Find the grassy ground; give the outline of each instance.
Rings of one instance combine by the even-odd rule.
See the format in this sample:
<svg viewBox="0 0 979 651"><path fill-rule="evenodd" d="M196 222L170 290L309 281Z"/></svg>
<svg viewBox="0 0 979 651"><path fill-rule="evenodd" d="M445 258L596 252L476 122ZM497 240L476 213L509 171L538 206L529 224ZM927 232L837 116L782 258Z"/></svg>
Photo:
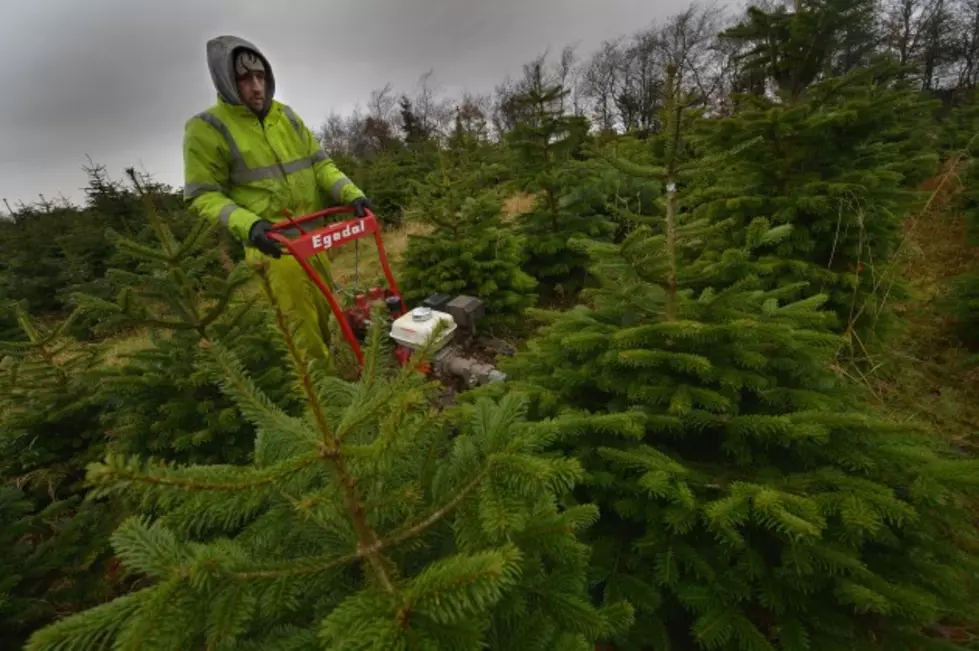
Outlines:
<svg viewBox="0 0 979 651"><path fill-rule="evenodd" d="M364 288L383 283L384 277L377 249L372 238L365 238L350 244L346 244L331 257L332 274L335 281L345 288L356 280L359 287ZM423 233L427 230L424 225L409 221L405 225L385 228L382 232L382 236L389 263L396 278L404 252L407 247L410 235Z"/></svg>
<svg viewBox="0 0 979 651"><path fill-rule="evenodd" d="M895 419L915 420L932 426L962 448L975 452L979 444L979 369L963 364L968 354L953 334L954 324L947 310L949 280L965 271L979 267L979 249L967 244L963 217L956 210L954 198L958 189L958 180L953 166L944 175L926 183L923 189L931 191L931 198L925 210L905 223L905 247L898 272L909 280L911 297L893 306L908 327L881 360L879 371L871 376L868 383L881 407Z"/></svg>

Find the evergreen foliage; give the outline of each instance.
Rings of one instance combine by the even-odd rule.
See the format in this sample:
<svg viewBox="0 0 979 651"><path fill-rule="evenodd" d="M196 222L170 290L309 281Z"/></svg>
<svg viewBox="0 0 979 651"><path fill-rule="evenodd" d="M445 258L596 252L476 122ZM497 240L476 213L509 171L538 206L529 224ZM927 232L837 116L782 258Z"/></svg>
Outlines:
<svg viewBox="0 0 979 651"><path fill-rule="evenodd" d="M128 572L145 578L146 587L37 631L27 646L28 651L113 648L332 649L418 648L431 649L591 649L594 640L628 624L632 610L621 602L599 612L585 598L588 550L573 534L597 518L592 505L564 506L561 498L582 476L576 460L539 454L551 440L555 425L524 423L524 401L514 396L479 403L452 416L431 411L434 386L410 364L397 371L387 368L383 310L375 312L362 374L356 383L342 380L303 358L285 314L278 308L263 266L257 267L305 402L303 416L291 416L274 405L249 376L233 352L216 338L207 338L204 349L225 378L222 387L257 429L253 463L247 466L162 464L142 458L113 455L87 469L97 495L126 495L144 514L131 516L113 535L113 545Z"/></svg>
<svg viewBox="0 0 979 651"><path fill-rule="evenodd" d="M424 183L415 182L415 197L412 205L418 221L431 228L426 234L410 234L408 246L403 257L400 276L408 304L418 304L427 296L436 292L476 296L484 301L488 317L487 323L501 322L520 314L535 301L536 281L521 269L523 251L518 236L504 225L501 217L502 203L498 191L480 189L482 169L478 167L471 171L456 168L430 174Z"/></svg>
<svg viewBox="0 0 979 651"><path fill-rule="evenodd" d="M2 625L0 632L4 639L9 639L15 635L11 629L23 629L31 618L26 612L29 608L25 601L17 598L16 590L22 584L25 561L29 553L25 540L30 528L27 520L32 508L30 501L17 487L6 485L0 485L0 546L5 552L0 559L0 621Z"/></svg>
<svg viewBox="0 0 979 651"><path fill-rule="evenodd" d="M741 77L738 81L738 89L761 96L771 89L781 102L794 103L804 98L809 88L817 81L838 74L844 74L856 67L868 64L873 55L874 39L874 3L870 0L796 0L793 12L784 5L776 5L770 10L754 5L748 7L741 21L723 32L722 38L739 44L742 48L737 57L741 64Z"/></svg>
<svg viewBox="0 0 979 651"><path fill-rule="evenodd" d="M100 394L107 408L102 421L111 434L111 449L124 454L144 454L182 463L245 463L251 454L254 429L221 391L215 378L201 363L200 335L194 331L179 330L168 332L148 332L146 346L122 354L116 364L105 367ZM288 403L292 383L284 379L281 352L267 334L267 315L259 308L243 314L233 329L217 323L212 329L220 336L235 337L235 349L240 351L244 361L268 390Z"/></svg>
<svg viewBox="0 0 979 651"><path fill-rule="evenodd" d="M762 290L749 278L703 291L678 291L671 300L662 237L641 226L620 246L595 247L596 272L604 278L603 287L589 296L595 307L580 307L559 316L510 363L502 365L514 381L536 396L538 414L568 409L590 413L579 428L588 433L567 443L566 450L585 464L589 479L579 492L580 501L599 505L602 516L589 539L604 599L628 599L637 609L636 624L615 648L783 649L882 649L951 648L923 638L941 620L976 622L974 575L979 557L968 489L975 485L975 462L950 460L940 444L913 428L891 424L867 414L852 399L853 390L827 369L838 339L825 331L819 297L793 301L790 290ZM747 261L744 254L732 249L719 261L689 260L680 282L714 271L727 275ZM752 241L777 238L762 222L754 223Z"/></svg>
<svg viewBox="0 0 979 651"><path fill-rule="evenodd" d="M2 343L0 363L0 433L0 459L4 477L15 477L33 486L42 487L53 494L64 488L72 491L81 477L79 471L87 462L100 456L102 439L96 426L99 404L94 400L93 387L97 378L98 351L93 347L80 345L67 333L79 312L52 328L44 326L30 317L22 304L14 304L14 309L26 340Z"/></svg>
<svg viewBox="0 0 979 651"><path fill-rule="evenodd" d="M510 379L459 396L447 411L443 392L412 369L388 368L387 313L375 313L363 370L341 346L336 370L304 359L298 326L268 295L264 267L235 266L242 252L181 207L181 195L129 171L126 187L91 166L84 207L44 199L0 219L0 647L39 649L525 649L898 650L952 649L979 635L974 460L902 420L930 409L898 405L891 385L879 394L903 423L882 420L838 373L844 343L863 359L869 385L885 384L880 369L952 356L926 349L956 325L961 339L979 353L979 273L965 273L940 288L938 263L906 273L899 253L927 241L901 223L921 211L937 229L945 192L965 187L951 204L979 234L978 104L979 4L970 0L797 0L785 7L765 0L727 21L719 7L693 6L581 58L569 47L550 68L542 56L490 94L441 99L426 74L414 99L382 89L348 119L332 115L321 134L328 153L368 195L384 222L423 221L395 270L411 304L436 291L477 295L487 303L487 320L546 325L505 368ZM895 302L914 316L906 337L928 331L914 350L884 348ZM517 191L535 204L514 219L500 205ZM937 382L950 413L971 388ZM940 168L944 185L935 196L915 190ZM143 337L122 356L115 334ZM970 251L942 241L961 269ZM929 296L944 292L944 302L905 293L905 282ZM955 319L925 312L942 303ZM967 428L969 410L953 414Z"/></svg>
<svg viewBox="0 0 979 651"><path fill-rule="evenodd" d="M617 242L638 223L646 223L644 215L661 215L663 187L662 179L636 177L623 172L604 159L599 149L592 147L597 155L590 160L575 164L568 171L564 203L582 217L610 222L615 227L610 238ZM631 138L623 138L615 143L615 151L629 157L634 150L646 151L650 145L649 141L641 141Z"/></svg>
<svg viewBox="0 0 979 651"><path fill-rule="evenodd" d="M399 224L403 222L411 190L410 180L428 172L432 167L425 150L425 143L419 143L416 148L399 148L395 151L377 156L366 164L354 164L352 178L363 187L371 189L371 201L379 218L386 224Z"/></svg>
<svg viewBox="0 0 979 651"><path fill-rule="evenodd" d="M217 336L236 353L257 384L284 407L294 410L300 408L286 368L285 352L270 335L273 327L268 310L263 309L255 292L241 294L248 276L227 272L232 263L218 244L216 229L201 221L182 239L157 214L151 195L144 195L148 223L160 247L156 250L112 231L108 234L126 268L109 269L105 278L120 288L117 302L110 302L91 295L78 295L77 301L100 319L100 334L121 328L145 328L148 344L121 356L114 365L104 367L97 400L107 408L102 419L105 427L112 432L111 446L114 453L151 456L179 463L243 463L249 458L255 430L221 391L218 380L202 360L201 341Z"/></svg>
<svg viewBox="0 0 979 651"><path fill-rule="evenodd" d="M569 240L575 236L608 237L614 228L610 222L595 215L574 210L568 199L568 174L576 157L580 157L587 138L588 123L582 118L568 115L563 111L564 101L569 91L549 77L541 60L525 66L525 88L511 98L511 109L517 117L516 125L507 138L514 160L515 180L519 190L536 195L538 199L533 209L517 217L517 224L524 242L526 254L525 270L539 282L542 297L574 296L584 285L586 280L585 258L569 246Z"/></svg>
<svg viewBox="0 0 979 651"><path fill-rule="evenodd" d="M950 159L958 155L970 156L970 146L979 128L979 91L973 90L955 95L954 104L950 107L944 107L938 116L940 132L940 149L945 158Z"/></svg>
<svg viewBox="0 0 979 651"><path fill-rule="evenodd" d="M923 203L914 186L935 169L936 158L928 125L930 104L918 95L886 80L895 70L884 66L857 69L847 75L818 82L809 87L804 98L790 105L757 95L741 96L735 116L704 124L698 146L706 151L735 151L700 181L699 200L703 217L715 220L734 218L737 234L757 216L793 226L791 235L772 251L779 283L807 282L813 293L827 293L829 307L837 314L839 325L860 341L853 346L859 354L874 335L885 336L893 325L888 312L888 302L904 295L901 282L891 284L890 264L901 243L903 220Z"/></svg>
<svg viewBox="0 0 979 651"><path fill-rule="evenodd" d="M973 351L979 353L979 267L952 278L950 299L951 312L957 323L956 330L963 342ZM957 204L961 209L966 222L967 236L971 245L979 246L979 141L978 130L973 130L970 139L963 143L961 151L964 169L961 175L961 181L964 187ZM961 122L972 123L974 129L979 128L979 122L975 107L968 107L964 110L971 119L962 118ZM973 355L966 363L979 364L979 355Z"/></svg>
<svg viewBox="0 0 979 651"><path fill-rule="evenodd" d="M710 222L669 196L661 223L636 227L620 244L575 241L590 256L601 287L584 291L585 304L563 313L538 312L548 324L505 368L513 384L533 397L536 416L578 416L563 442L565 452L582 461L589 477L576 493L580 502L598 504L602 515L590 535L601 599L627 599L637 608L636 625L615 642L615 649L669 648L822 650L956 648L929 634L940 620L976 622L976 588L971 578L979 567L979 536L971 516L971 493L979 476L974 461L953 459L945 445L913 427L886 422L863 408L856 393L829 366L840 340L829 328L833 314L819 308L827 297L802 294L803 283L772 288L759 281L772 270L757 255L788 239L792 227L755 218L736 240L724 235L734 221ZM637 174L667 177L682 169L669 154L663 167L617 162ZM679 103L668 97L665 128L681 144Z"/></svg>
<svg viewBox="0 0 979 651"><path fill-rule="evenodd" d="M106 236L107 229L115 230L144 243L152 240L152 232L147 228L137 188L169 208L177 207L180 200L169 188L139 177L134 170L127 170L136 188L128 188L109 178L100 165L86 169L89 180L86 190L87 204L82 210L65 201L57 202L42 200L34 206L21 206L7 219L0 219L0 300L20 302L34 315L65 318L73 309L72 294L81 291L108 298L116 291L104 276L109 268L125 266L113 257L113 246ZM72 323L72 336L89 339L96 324L88 314L77 314ZM185 214L172 225L179 233L190 226Z"/></svg>
<svg viewBox="0 0 979 651"><path fill-rule="evenodd" d="M0 481L0 523L8 543L0 576L0 639L19 646L33 629L66 612L93 605L119 587L107 571L111 566L111 553L107 535L119 521L119 512L110 501L82 502L85 464L101 457L105 439L97 421L101 407L94 393L98 383L97 350L73 340L68 333L78 313L52 328L30 318L22 303L12 306L22 330L21 340L0 343Z"/></svg>

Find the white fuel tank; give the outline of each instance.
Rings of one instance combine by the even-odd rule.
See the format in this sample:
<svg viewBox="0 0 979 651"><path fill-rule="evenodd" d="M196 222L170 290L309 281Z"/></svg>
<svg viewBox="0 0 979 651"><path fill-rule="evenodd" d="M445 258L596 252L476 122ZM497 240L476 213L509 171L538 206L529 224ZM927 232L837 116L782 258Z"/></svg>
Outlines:
<svg viewBox="0 0 979 651"><path fill-rule="evenodd" d="M442 331L439 338L432 347L432 351L438 350L450 341L457 328L452 315L423 306L412 309L394 321L391 327L390 336L401 345L417 350L423 347L440 322L446 322L447 326Z"/></svg>

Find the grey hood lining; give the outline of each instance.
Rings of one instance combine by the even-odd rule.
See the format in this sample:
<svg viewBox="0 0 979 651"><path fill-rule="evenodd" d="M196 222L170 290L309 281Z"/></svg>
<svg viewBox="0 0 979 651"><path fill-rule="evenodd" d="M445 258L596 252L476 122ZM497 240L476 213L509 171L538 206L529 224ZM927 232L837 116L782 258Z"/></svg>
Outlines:
<svg viewBox="0 0 979 651"><path fill-rule="evenodd" d="M272 68L269 61L259 49L252 43L242 38L229 35L215 37L208 41L206 47L208 67L212 81L220 97L227 102L234 105L242 105L238 91L233 58L238 48L245 48L250 50L263 60L266 71L267 93L267 111L273 99L275 90L275 80Z"/></svg>

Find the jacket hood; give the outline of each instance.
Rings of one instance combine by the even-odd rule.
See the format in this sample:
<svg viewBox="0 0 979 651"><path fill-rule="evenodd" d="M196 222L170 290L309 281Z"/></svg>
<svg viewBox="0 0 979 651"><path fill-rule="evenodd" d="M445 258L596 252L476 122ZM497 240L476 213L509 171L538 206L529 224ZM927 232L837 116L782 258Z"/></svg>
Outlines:
<svg viewBox="0 0 979 651"><path fill-rule="evenodd" d="M237 86L236 77L234 71L234 57L238 49L244 48L252 51L262 60L265 66L267 87L267 94L265 111L267 111L274 97L275 85L275 78L269 61L257 47L248 41L239 37L228 35L216 37L208 41L206 47L208 67L212 81L220 97L227 102L234 105L242 105Z"/></svg>

